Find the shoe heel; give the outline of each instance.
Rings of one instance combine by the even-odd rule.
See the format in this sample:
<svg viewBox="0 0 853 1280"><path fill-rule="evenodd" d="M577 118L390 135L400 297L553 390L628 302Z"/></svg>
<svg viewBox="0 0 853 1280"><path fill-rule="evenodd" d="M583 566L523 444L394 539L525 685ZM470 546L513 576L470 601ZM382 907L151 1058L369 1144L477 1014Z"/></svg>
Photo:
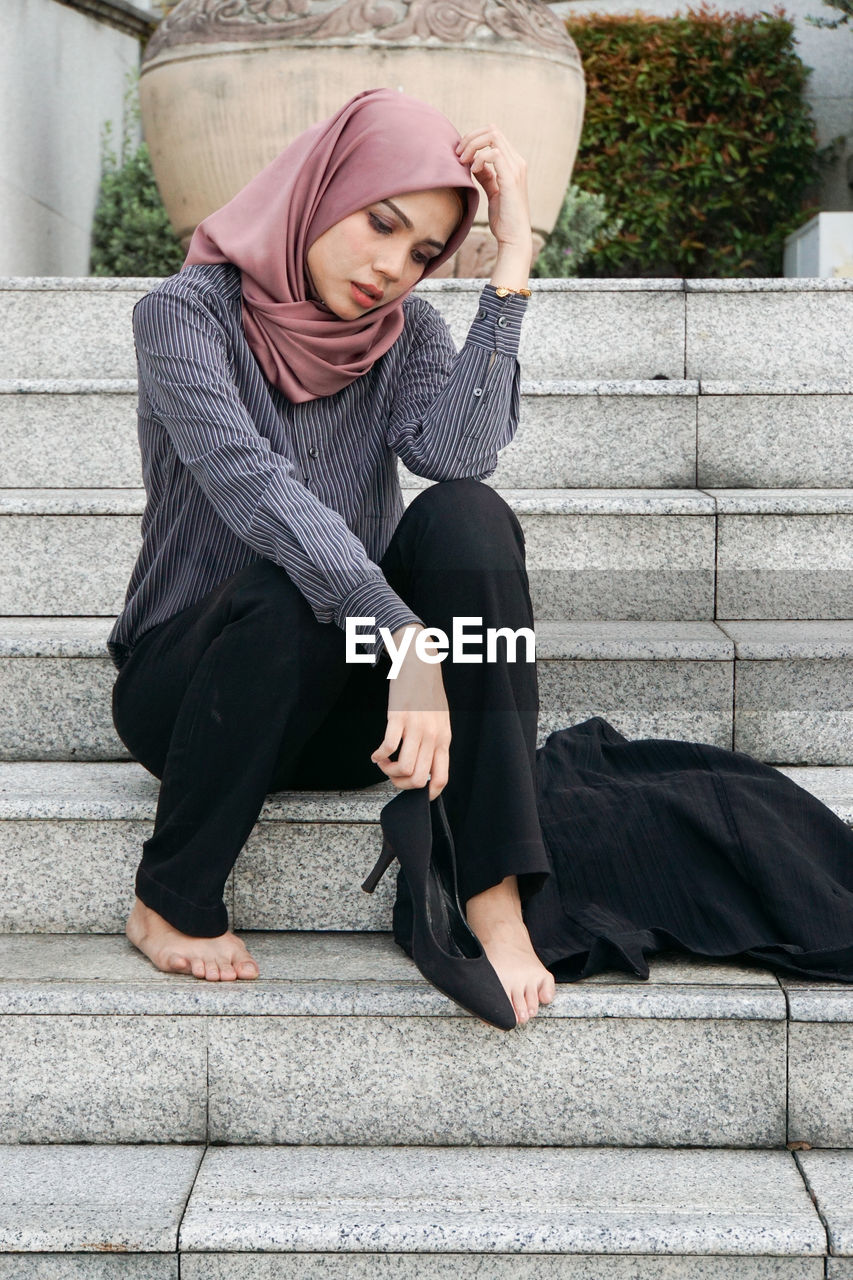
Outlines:
<svg viewBox="0 0 853 1280"><path fill-rule="evenodd" d="M374 867L362 884L362 889L368 893L373 893L378 883L396 856L393 850L387 843L383 843L382 851Z"/></svg>

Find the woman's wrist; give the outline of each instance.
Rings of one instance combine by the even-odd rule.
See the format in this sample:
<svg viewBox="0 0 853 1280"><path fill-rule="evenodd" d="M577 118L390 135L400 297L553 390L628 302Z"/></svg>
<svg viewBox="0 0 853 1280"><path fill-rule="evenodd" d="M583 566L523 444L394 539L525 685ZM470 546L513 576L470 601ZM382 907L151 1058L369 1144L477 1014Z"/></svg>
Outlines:
<svg viewBox="0 0 853 1280"><path fill-rule="evenodd" d="M533 247L531 238L529 243L515 244L499 244L497 256L491 273L490 282L493 286L514 289L527 288L532 259Z"/></svg>

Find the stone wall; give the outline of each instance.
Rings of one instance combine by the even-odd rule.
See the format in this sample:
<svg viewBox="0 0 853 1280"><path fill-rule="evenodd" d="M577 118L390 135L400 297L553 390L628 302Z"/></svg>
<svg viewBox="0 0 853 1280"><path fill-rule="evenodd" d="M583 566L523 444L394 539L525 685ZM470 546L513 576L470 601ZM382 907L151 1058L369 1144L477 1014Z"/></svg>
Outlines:
<svg viewBox="0 0 853 1280"><path fill-rule="evenodd" d="M154 16L123 0L3 0L3 39L0 43L0 275L76 276L88 274L91 227L100 176L100 135L104 122L111 119L120 128L127 73L139 65L140 37L148 32Z"/></svg>

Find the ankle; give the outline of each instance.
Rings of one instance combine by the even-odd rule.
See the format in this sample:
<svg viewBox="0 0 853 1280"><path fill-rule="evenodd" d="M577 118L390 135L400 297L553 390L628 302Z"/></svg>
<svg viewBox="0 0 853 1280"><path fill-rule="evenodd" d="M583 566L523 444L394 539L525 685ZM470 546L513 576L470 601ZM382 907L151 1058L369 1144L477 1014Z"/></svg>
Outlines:
<svg viewBox="0 0 853 1280"><path fill-rule="evenodd" d="M470 924L474 919L482 926L491 928L504 927L516 927L523 921L516 876L509 876L493 887L469 898L466 904L466 914Z"/></svg>

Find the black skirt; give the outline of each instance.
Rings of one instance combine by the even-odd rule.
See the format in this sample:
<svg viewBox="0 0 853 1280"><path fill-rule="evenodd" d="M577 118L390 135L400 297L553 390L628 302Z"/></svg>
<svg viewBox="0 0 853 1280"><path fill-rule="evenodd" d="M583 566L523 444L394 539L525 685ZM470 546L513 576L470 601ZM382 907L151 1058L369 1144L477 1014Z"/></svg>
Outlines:
<svg viewBox="0 0 853 1280"><path fill-rule="evenodd" d="M559 981L572 981L606 970L621 970L648 978L647 956L673 949L706 958L750 959L796 976L853 981L853 832L827 807L780 772L744 754L696 743L659 739L627 740L602 718L553 733L537 752L538 810L553 871L542 889L527 900L523 913L537 952Z"/></svg>

